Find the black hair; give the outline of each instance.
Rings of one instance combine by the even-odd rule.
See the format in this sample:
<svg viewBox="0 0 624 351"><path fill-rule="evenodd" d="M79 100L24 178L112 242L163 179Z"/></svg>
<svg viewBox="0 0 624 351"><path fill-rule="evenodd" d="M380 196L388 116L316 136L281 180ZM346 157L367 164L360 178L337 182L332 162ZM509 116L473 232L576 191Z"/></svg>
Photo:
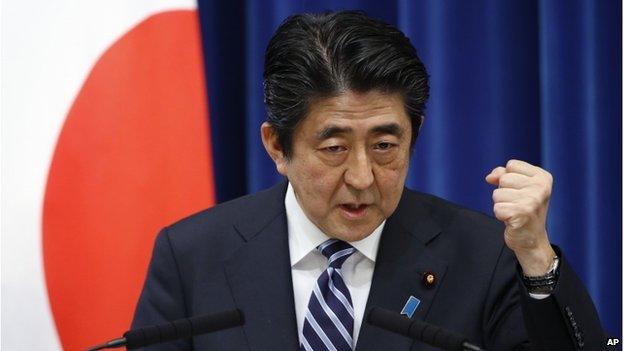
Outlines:
<svg viewBox="0 0 624 351"><path fill-rule="evenodd" d="M268 115L268 121L275 129L285 157L289 158L292 152L292 136L297 125L307 116L309 105L314 99L332 97L350 90L361 93L377 90L386 93L400 93L404 100L406 111L410 118L412 127L411 144L415 142L429 92L428 75L414 48L407 37L395 27L356 11L343 11L318 14L299 14L288 17L277 29L266 48L264 72L264 99Z"/></svg>

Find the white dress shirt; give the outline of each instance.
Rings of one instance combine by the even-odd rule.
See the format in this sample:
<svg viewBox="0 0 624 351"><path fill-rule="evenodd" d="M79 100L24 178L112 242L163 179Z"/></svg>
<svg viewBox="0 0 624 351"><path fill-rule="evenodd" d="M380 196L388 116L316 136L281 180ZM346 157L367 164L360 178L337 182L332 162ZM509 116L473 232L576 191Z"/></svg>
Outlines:
<svg viewBox="0 0 624 351"><path fill-rule="evenodd" d="M305 314L313 288L318 278L327 267L327 259L315 248L330 238L308 219L297 201L293 188L289 183L285 198L285 205L287 216L290 257L294 296L298 333L300 340L303 327ZM362 240L349 243L357 250L344 263L341 270L346 285L350 292L354 310L354 324L353 339L355 348L365 309L370 289L380 237L385 224L385 220L368 236Z"/></svg>

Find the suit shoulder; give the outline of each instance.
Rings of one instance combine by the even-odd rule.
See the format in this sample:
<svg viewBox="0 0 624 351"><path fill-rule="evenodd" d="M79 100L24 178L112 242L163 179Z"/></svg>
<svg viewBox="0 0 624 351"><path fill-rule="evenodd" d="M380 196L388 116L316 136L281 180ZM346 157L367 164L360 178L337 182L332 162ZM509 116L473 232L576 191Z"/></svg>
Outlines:
<svg viewBox="0 0 624 351"><path fill-rule="evenodd" d="M177 239L189 239L196 236L214 236L231 235L236 225L245 225L248 223L253 223L259 225L264 221L274 217L284 211L283 196L283 184L279 184L274 187L221 203L184 218L168 226L167 230L172 238Z"/></svg>
<svg viewBox="0 0 624 351"><path fill-rule="evenodd" d="M498 236L504 228L503 224L496 219L483 213L452 202L434 195L406 189L413 202L420 203L432 219L439 225L441 229L466 229L461 232L474 233L478 233L478 235L483 235L489 233Z"/></svg>
<svg viewBox="0 0 624 351"><path fill-rule="evenodd" d="M487 215L433 195L410 191L408 196L413 204L414 212L418 212L425 223L436 223L425 226L414 223L414 228L428 228L432 231L438 233L428 243L429 247L456 269L485 277L490 277L493 267L497 266L499 258L506 248L504 240L504 225L494 218Z"/></svg>

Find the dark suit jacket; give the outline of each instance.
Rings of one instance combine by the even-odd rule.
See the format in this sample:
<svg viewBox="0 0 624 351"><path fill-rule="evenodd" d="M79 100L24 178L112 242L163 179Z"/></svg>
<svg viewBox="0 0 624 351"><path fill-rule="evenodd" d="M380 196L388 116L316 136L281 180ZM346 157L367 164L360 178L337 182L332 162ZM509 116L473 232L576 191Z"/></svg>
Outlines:
<svg viewBox="0 0 624 351"><path fill-rule="evenodd" d="M411 294L422 300L413 317L462 333L488 350L575 350L583 343L583 350L603 349L604 336L592 301L562 255L559 280L555 292L546 300L533 300L527 294L520 280L514 255L503 243L503 227L498 221L435 197L405 189L397 209L388 219L383 232L366 310L378 306L399 312ZM196 337L192 339L153 346L148 350L299 350L294 306L284 198L286 182L267 190L231 201L194 215L162 230L157 239L145 284L136 311L133 328L185 317L207 314L238 308L245 312L245 326ZM423 344L369 325L363 322L356 351L375 350L437 350ZM434 287L427 287L421 278L424 272L433 272L437 278Z"/></svg>

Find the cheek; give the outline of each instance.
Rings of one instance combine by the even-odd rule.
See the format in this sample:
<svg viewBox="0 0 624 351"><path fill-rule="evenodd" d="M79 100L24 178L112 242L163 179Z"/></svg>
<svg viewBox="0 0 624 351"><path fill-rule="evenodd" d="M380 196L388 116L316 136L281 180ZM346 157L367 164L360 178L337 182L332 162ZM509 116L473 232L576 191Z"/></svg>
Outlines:
<svg viewBox="0 0 624 351"><path fill-rule="evenodd" d="M408 159L402 159L391 162L392 163L379 167L374 171L381 198L381 204L382 210L386 216L390 215L395 209L398 203L403 190L409 164Z"/></svg>
<svg viewBox="0 0 624 351"><path fill-rule="evenodd" d="M332 201L341 187L343 176L343 172L339 169L325 169L324 171L312 174L309 180L311 184L315 184L314 188L311 190L315 192L316 197L320 198L324 201L324 205L332 203Z"/></svg>
<svg viewBox="0 0 624 351"><path fill-rule="evenodd" d="M379 177L378 181L388 182L392 182L401 181L400 184L394 184L401 187L407 174L409 163L409 158L405 156L401 156L403 157L398 157L386 164L376 166L376 170L375 175Z"/></svg>
<svg viewBox="0 0 624 351"><path fill-rule="evenodd" d="M299 170L297 180L299 193L303 194L310 205L309 210L313 212L325 212L328 204L331 204L336 192L339 188L343 173L340 167L326 167L315 162L303 163Z"/></svg>
<svg viewBox="0 0 624 351"><path fill-rule="evenodd" d="M384 168L374 172L379 190L383 198L390 197L394 195L402 189L404 184L407 172L400 168L396 169L390 169Z"/></svg>

